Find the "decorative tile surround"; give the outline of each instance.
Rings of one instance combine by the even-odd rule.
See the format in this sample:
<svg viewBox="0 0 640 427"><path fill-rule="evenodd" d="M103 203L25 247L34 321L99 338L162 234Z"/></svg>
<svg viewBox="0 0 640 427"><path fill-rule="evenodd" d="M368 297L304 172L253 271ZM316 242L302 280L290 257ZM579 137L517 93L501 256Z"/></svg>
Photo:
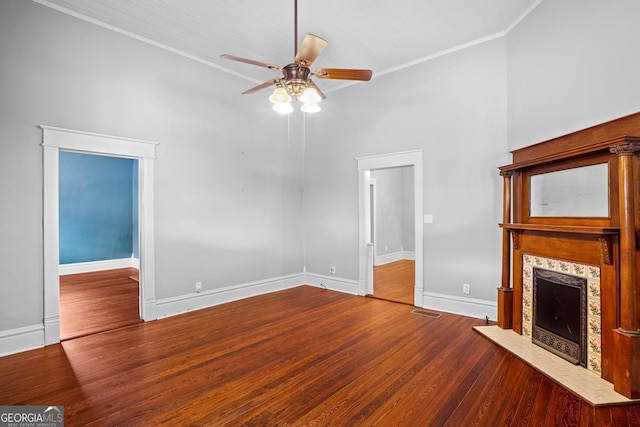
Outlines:
<svg viewBox="0 0 640 427"><path fill-rule="evenodd" d="M523 253L523 298L522 321L522 334L531 340L532 334L533 310L533 267L548 270L583 278L587 278L587 311L587 369L601 375L601 312L600 289L600 267L561 260L531 255Z"/></svg>

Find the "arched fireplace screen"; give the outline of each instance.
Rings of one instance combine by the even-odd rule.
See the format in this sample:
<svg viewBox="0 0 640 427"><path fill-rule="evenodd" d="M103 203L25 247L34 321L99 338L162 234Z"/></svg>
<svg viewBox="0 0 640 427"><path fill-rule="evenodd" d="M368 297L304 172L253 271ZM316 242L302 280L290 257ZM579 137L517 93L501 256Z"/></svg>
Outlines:
<svg viewBox="0 0 640 427"><path fill-rule="evenodd" d="M533 268L533 314L532 339L534 343L541 346L575 364L579 364L586 367L587 351L586 345L587 327L587 282L586 278L581 278L543 269Z"/></svg>

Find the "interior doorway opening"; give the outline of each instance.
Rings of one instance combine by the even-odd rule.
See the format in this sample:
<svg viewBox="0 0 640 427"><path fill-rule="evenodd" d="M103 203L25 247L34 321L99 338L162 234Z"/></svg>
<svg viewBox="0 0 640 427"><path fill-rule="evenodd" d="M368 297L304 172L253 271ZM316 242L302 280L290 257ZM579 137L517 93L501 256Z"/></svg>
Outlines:
<svg viewBox="0 0 640 427"><path fill-rule="evenodd" d="M154 215L153 211L154 163L157 143L47 126L41 126L43 133L44 160L43 164L44 194L43 200L44 236L44 345L60 342L60 328L59 227L59 154L60 150L127 158L138 159L139 205L139 297L138 301L139 317L146 321L155 319Z"/></svg>
<svg viewBox="0 0 640 427"><path fill-rule="evenodd" d="M63 341L141 322L139 278L139 194L138 159L91 154L65 150L59 150L59 197L60 315L60 337Z"/></svg>
<svg viewBox="0 0 640 427"><path fill-rule="evenodd" d="M422 150L412 151L357 158L358 166L359 210L359 295L374 295L374 268L376 264L376 240L379 247L379 227L375 227L379 220L372 205L377 204L377 197L372 189L372 184L377 185L377 179L374 175L376 170L395 168L411 167L412 171L409 175L413 186L410 196L413 202L412 212L409 217L413 224L412 236L414 264L413 269L413 293L412 304L423 308L423 295L424 291L423 276L423 224L422 220L423 198L422 167Z"/></svg>
<svg viewBox="0 0 640 427"><path fill-rule="evenodd" d="M371 241L373 245L373 284L372 295L377 298L414 305L415 271L415 240L414 175L413 166L401 166L397 167L371 170L370 184Z"/></svg>

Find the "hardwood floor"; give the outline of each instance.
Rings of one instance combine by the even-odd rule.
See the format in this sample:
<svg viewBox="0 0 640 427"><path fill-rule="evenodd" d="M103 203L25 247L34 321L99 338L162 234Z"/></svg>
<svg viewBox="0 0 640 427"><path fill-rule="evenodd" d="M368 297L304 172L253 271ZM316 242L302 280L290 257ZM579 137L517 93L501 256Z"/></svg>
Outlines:
<svg viewBox="0 0 640 427"><path fill-rule="evenodd" d="M415 261L411 260L402 260L377 266L374 266L374 297L412 305L414 304L415 272Z"/></svg>
<svg viewBox="0 0 640 427"><path fill-rule="evenodd" d="M60 327L61 339L65 340L112 329L141 322L139 314L139 283L133 278L138 276L138 270L133 268L122 269L67 275L60 276Z"/></svg>
<svg viewBox="0 0 640 427"><path fill-rule="evenodd" d="M558 426L640 425L640 407L593 408L471 329L485 321L445 313L438 319L409 313L412 307L304 286L70 340L63 343L0 358L0 404L5 405L65 405L65 425L126 426L175 425L244 426L291 426L314 425L349 426Z"/></svg>

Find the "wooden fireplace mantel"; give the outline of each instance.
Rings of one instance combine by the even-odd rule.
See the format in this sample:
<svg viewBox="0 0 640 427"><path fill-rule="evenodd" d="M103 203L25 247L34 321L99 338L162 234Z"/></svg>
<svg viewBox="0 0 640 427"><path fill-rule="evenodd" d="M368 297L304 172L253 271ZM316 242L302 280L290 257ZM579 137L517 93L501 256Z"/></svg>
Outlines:
<svg viewBox="0 0 640 427"><path fill-rule="evenodd" d="M498 326L522 334L523 254L561 259L596 266L601 270L602 378L614 383L614 389L629 398L640 399L640 270L640 251L636 236L640 236L640 135L640 113L628 116L512 152L513 163L499 168L503 181L503 221L499 225L502 230L502 283L498 291ZM609 193L609 215L595 218L572 217L535 217L530 215L530 180L532 176L607 162Z"/></svg>
<svg viewBox="0 0 640 427"><path fill-rule="evenodd" d="M516 231L535 231L561 233L576 234L599 235L616 235L620 233L620 227L584 226L542 224L512 223L506 224L502 223L498 225L504 229Z"/></svg>
<svg viewBox="0 0 640 427"><path fill-rule="evenodd" d="M511 232L514 249L520 250L520 237L522 232L529 231L543 233L548 233L551 235L562 234L596 236L600 246L600 257L603 263L607 265L612 265L614 261L613 256L614 251L613 247L614 243L611 236L618 236L621 228L617 227L578 226L566 225L560 225L511 223L509 224L499 224L500 227Z"/></svg>

